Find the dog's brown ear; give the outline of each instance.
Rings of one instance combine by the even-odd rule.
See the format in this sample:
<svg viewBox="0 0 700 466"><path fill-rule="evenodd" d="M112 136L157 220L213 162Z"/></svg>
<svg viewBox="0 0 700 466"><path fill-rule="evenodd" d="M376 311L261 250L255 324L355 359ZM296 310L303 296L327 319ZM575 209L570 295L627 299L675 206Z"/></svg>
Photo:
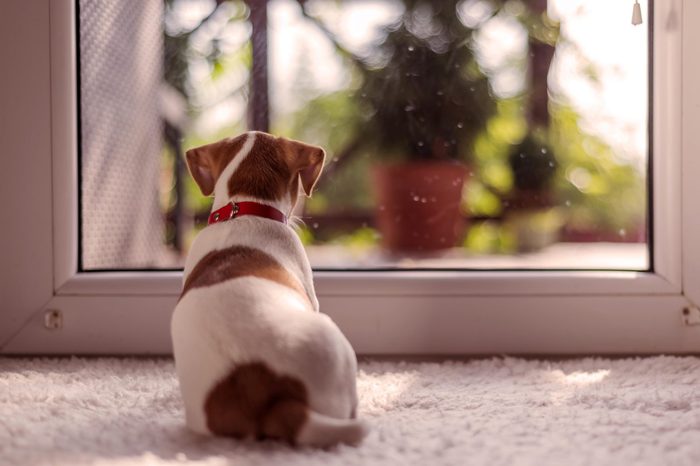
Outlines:
<svg viewBox="0 0 700 466"><path fill-rule="evenodd" d="M298 173L304 191L307 196L310 196L316 183L320 176L324 164L325 156L325 151L320 147L293 140L283 139L284 143L288 149L289 162L293 173Z"/></svg>
<svg viewBox="0 0 700 466"><path fill-rule="evenodd" d="M216 180L214 172L214 162L210 152L203 147L192 149L186 152L186 160L190 173L199 187L203 195L209 196L213 193Z"/></svg>

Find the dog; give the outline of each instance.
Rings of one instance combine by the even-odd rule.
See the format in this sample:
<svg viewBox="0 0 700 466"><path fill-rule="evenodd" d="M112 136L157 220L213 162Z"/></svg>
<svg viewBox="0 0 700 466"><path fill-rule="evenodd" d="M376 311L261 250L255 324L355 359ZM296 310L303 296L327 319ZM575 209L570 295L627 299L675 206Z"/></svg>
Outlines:
<svg viewBox="0 0 700 466"><path fill-rule="evenodd" d="M339 443L358 444L367 433L367 425L357 418L356 357L352 346L329 317L319 312L310 265L301 242L288 222L300 192L310 196L323 168L325 153L322 148L260 132L249 132L190 150L185 153L189 171L203 194L214 198L209 224L195 238L185 264L183 289L171 319L171 329L176 369L185 410L186 426L198 433L248 439L276 439L298 445L325 447Z"/></svg>

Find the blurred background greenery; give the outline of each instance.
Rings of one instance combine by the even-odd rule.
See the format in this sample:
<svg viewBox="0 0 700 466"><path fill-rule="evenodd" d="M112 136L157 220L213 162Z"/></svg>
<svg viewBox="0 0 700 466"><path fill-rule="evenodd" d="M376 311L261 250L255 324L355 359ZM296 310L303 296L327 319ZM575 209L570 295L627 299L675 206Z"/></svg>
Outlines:
<svg viewBox="0 0 700 466"><path fill-rule="evenodd" d="M599 22L598 34L605 30L601 17L615 13L604 0L580 0L563 7L564 0L362 0L338 1L314 0L165 0L164 39L164 80L179 99L187 122L179 127L163 155L161 198L167 224L165 242L183 255L208 214L211 200L201 196L178 157L182 150L246 131L250 92L256 78L252 73L251 8L267 8L270 81L270 132L324 146L328 155L324 174L316 192L297 212L304 222L298 234L308 246L337 245L352 251L376 251L383 237L376 224L377 200L370 171L375 164L442 159L462 164L469 170L460 201L460 212L468 224L456 246L468 254L507 254L540 249L557 242L647 242L646 33L626 32L637 60L624 61L619 39L600 57L586 50L579 19ZM604 88L614 81L617 86L633 87L645 113L631 120L624 112L617 122L615 111L581 105L576 99L604 98ZM631 29L626 17L620 19L619 30Z"/></svg>

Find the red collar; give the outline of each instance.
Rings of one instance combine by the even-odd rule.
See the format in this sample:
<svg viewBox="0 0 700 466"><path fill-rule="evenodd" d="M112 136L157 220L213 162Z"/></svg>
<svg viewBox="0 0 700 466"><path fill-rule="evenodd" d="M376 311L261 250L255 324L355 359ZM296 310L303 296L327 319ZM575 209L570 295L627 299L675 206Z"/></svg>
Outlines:
<svg viewBox="0 0 700 466"><path fill-rule="evenodd" d="M209 217L208 222L209 225L225 221L245 215L253 215L278 221L287 224L287 217L279 210L270 206L254 202L230 202L223 207L212 212Z"/></svg>

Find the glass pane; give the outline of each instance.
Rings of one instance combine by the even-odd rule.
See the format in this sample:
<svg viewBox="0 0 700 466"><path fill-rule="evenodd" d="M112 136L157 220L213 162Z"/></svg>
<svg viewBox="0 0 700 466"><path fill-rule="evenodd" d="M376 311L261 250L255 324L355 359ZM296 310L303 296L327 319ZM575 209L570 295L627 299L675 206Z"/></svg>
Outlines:
<svg viewBox="0 0 700 466"><path fill-rule="evenodd" d="M276 0L270 3L270 15L273 131L327 147L331 155L316 195L303 206L304 237L313 265L326 268L371 267L639 269L648 268L647 227L648 94L647 29L630 25L632 4L602 0L466 1L364 0L346 2L310 1Z"/></svg>
<svg viewBox="0 0 700 466"><path fill-rule="evenodd" d="M649 4L641 0L644 25L631 26L632 3L600 0L348 0L272 0L267 3L270 132L324 146L328 159L314 197L302 200L295 213L304 221L298 232L316 269L404 268L509 269L648 269L649 65ZM80 0L82 265L86 269L165 268L181 266L193 237L205 224L212 201L200 195L182 162L183 150L245 131L248 95L263 78L252 75L251 8L264 8L264 2L186 0L108 1Z"/></svg>

